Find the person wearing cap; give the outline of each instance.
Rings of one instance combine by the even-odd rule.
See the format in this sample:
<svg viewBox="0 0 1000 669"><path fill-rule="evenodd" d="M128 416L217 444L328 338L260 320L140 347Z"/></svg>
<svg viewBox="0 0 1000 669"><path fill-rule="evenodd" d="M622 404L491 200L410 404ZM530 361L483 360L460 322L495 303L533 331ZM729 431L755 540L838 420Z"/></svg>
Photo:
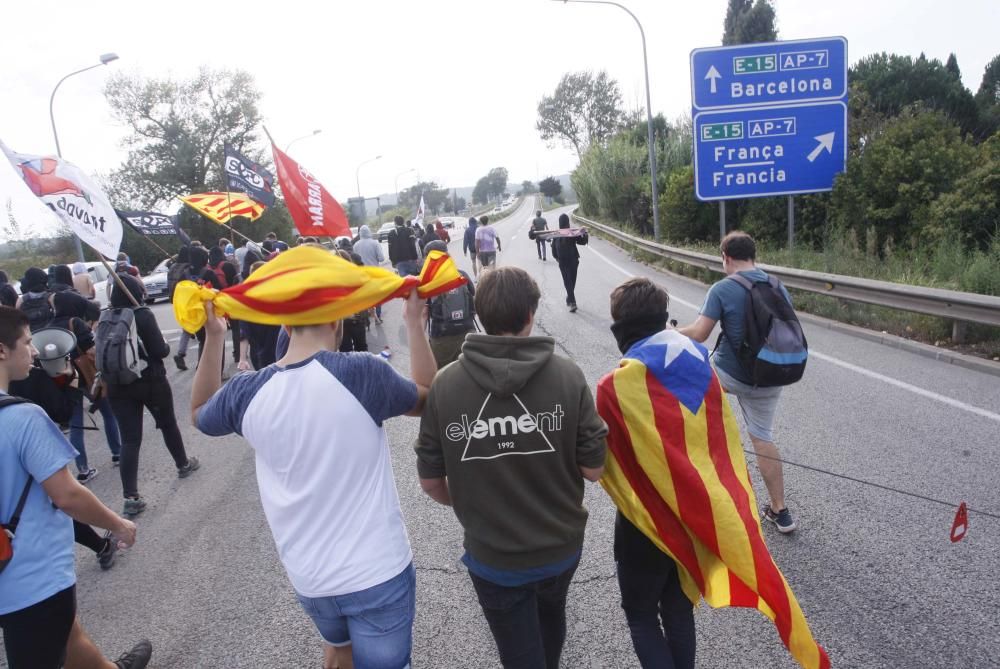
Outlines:
<svg viewBox="0 0 1000 669"><path fill-rule="evenodd" d="M77 262L72 265L73 278L72 283L74 289L83 296L91 300L96 298L96 293L93 282L90 276L86 266L83 262Z"/></svg>

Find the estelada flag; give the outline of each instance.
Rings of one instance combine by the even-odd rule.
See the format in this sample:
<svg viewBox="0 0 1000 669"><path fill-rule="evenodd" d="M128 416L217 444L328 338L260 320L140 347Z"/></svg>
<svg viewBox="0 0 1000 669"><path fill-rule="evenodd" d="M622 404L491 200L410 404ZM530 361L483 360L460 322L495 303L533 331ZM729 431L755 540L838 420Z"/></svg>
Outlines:
<svg viewBox="0 0 1000 669"><path fill-rule="evenodd" d="M763 535L735 418L717 377L709 363L707 350L674 330L666 330L633 344L617 368L598 383L596 400L598 412L608 425L609 456L601 483L619 509L644 535L675 561L683 590L694 605L702 596L711 607L755 607L774 622L781 639L796 661L807 669L825 669L831 665L825 651L816 643L794 594L769 553Z"/></svg>
<svg viewBox="0 0 1000 669"><path fill-rule="evenodd" d="M263 213L265 207L243 193L229 192L208 192L177 198L182 202L186 204L208 218L219 224L226 223L234 217L245 217L256 221Z"/></svg>
<svg viewBox="0 0 1000 669"><path fill-rule="evenodd" d="M327 191L313 175L285 154L272 141L272 149L279 182L286 205L298 231L304 236L326 236L330 237L351 236L348 219L341 205Z"/></svg>
<svg viewBox="0 0 1000 669"><path fill-rule="evenodd" d="M178 282L173 299L174 314L180 326L190 333L196 333L206 322L205 302L212 301L218 315L228 315L236 320L265 324L290 326L331 323L397 297L406 297L415 287L421 299L427 299L465 284L467 280L458 270L448 254L434 250L428 254L419 277L402 276L381 267L356 265L324 249L311 246L301 246L282 253L249 276L240 284L218 291L187 281Z"/></svg>

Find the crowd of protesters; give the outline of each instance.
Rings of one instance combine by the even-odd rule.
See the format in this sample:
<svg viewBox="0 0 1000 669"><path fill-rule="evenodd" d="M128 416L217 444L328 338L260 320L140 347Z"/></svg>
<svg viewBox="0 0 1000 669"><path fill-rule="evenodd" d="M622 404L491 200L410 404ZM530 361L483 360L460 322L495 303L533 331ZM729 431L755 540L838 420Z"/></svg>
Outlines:
<svg viewBox="0 0 1000 669"><path fill-rule="evenodd" d="M196 335L182 334L172 360L184 372L191 338L198 342L198 363L191 387L191 420L208 436L241 435L255 451L260 501L291 584L324 642L324 667L409 667L417 576L391 466L385 421L402 414L421 418L415 449L418 484L432 500L453 508L464 535L462 557L504 667L558 667L566 635L566 601L581 557L588 514L583 502L586 482L602 478L610 418L600 412L580 367L556 353L554 339L534 333L541 291L529 272L513 266L496 267L501 238L486 216L471 219L459 242L473 269L465 284L427 301L410 292L401 315L409 349L409 377L368 350L367 331L383 321L380 306L332 323L291 327L222 320L207 302L208 321ZM16 526L12 561L0 568L0 619L9 667L101 666L142 669L150 658L152 646L144 639L114 662L105 661L77 618L72 540L92 548L103 570L112 567L116 551L135 542L135 519L147 506L138 489L144 411L148 409L182 480L200 468L181 437L165 361L172 352L144 298L144 288L126 254L120 254L109 290L109 312L124 316L137 340L135 377L103 379L94 370L106 318L93 300L95 291L83 264L26 270L19 295L0 271L0 523ZM642 667L694 667L694 621L673 561L619 513L614 540L622 604ZM263 242L191 244L180 249L168 269L170 297L180 281L189 280L219 290L236 286L290 246L271 233ZM356 265L390 266L401 276L418 275L428 253L449 253L450 235L439 220L424 227L397 216L385 251L367 226L335 242L331 252ZM643 278L620 285L611 296L610 312L621 352L667 328L667 292ZM84 442L84 416L98 413L122 486L122 515L113 512L84 487L99 473L89 463ZM758 453L776 455L770 430L776 392L759 399L731 366L718 376L753 417L751 436ZM575 285L583 234L534 239L539 260L557 259L570 311L576 311ZM679 332L703 341L717 320L732 319L738 291L711 292L699 320ZM57 374L37 363L36 340L52 327L72 333L74 342ZM784 533L795 529L782 498L780 462L777 469L761 466L772 500L764 515ZM739 234L723 242L723 258L738 272L755 273L753 239ZM238 374L226 378L225 345L230 335ZM550 231L540 210L531 225L534 234ZM318 244L317 238L298 237L295 246ZM562 215L558 227L568 233L569 218Z"/></svg>

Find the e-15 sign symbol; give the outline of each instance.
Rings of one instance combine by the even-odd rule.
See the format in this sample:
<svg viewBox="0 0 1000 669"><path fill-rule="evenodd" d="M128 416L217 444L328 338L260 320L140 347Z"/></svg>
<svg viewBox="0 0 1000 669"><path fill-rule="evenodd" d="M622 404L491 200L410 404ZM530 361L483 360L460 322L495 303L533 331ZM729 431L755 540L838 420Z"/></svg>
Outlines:
<svg viewBox="0 0 1000 669"><path fill-rule="evenodd" d="M777 71L777 57L774 53L756 56L742 56L733 58L733 66L734 74L738 75Z"/></svg>
<svg viewBox="0 0 1000 669"><path fill-rule="evenodd" d="M717 141L733 139L741 139L744 135L742 122L728 122L724 123L706 124L701 128L701 141Z"/></svg>

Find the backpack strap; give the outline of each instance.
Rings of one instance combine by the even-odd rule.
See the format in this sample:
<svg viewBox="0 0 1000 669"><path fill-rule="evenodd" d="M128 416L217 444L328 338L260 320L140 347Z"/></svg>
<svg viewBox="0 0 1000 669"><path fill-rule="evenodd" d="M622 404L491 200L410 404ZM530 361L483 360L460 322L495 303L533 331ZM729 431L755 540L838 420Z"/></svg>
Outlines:
<svg viewBox="0 0 1000 669"><path fill-rule="evenodd" d="M737 272L732 273L734 274L727 275L726 279L730 279L744 288L749 291L752 290L752 282L748 279ZM769 275L769 279L771 278Z"/></svg>
<svg viewBox="0 0 1000 669"><path fill-rule="evenodd" d="M12 534L14 534L19 523L21 514L26 503L27 498L29 494L33 478L29 475L10 521L3 526ZM29 401L19 397L8 395L0 397L0 409L16 404L27 403Z"/></svg>

